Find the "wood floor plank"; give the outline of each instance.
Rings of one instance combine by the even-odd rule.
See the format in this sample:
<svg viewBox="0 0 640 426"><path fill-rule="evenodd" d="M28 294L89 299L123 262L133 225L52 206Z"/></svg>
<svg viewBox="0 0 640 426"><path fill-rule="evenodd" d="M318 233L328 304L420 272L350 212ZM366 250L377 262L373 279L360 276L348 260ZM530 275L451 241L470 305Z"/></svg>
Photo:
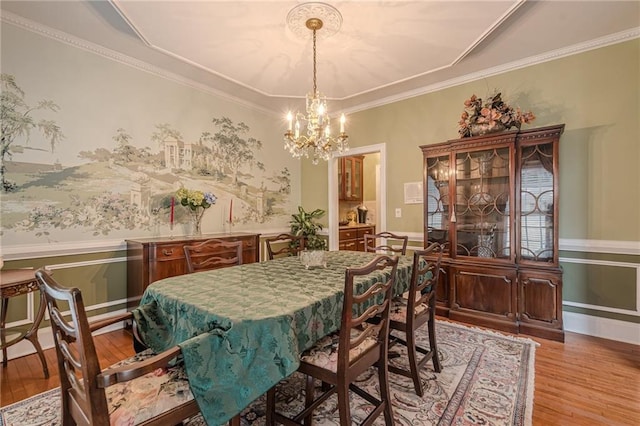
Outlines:
<svg viewBox="0 0 640 426"><path fill-rule="evenodd" d="M530 338L541 344L536 348L533 426L637 426L640 422L640 346L633 345L566 332L566 343ZM6 405L59 386L56 355L53 349L45 350L51 376L49 380L44 379L41 366L35 354L9 361L7 368L0 367L0 405ZM132 337L128 330L119 330L94 337L101 366L106 367L133 354Z"/></svg>

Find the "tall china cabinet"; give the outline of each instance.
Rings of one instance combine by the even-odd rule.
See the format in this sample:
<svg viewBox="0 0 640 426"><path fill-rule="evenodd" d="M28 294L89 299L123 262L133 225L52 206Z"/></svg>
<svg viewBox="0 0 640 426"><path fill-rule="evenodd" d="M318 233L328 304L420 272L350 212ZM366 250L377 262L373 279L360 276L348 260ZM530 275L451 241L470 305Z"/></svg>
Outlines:
<svg viewBox="0 0 640 426"><path fill-rule="evenodd" d="M423 178L424 198L424 246L436 241L444 245L443 263L437 296L439 314L454 319L515 333L523 333L564 342L562 315L562 273L558 259L558 146L564 124L554 126L451 140L443 143L421 146L424 162Z"/></svg>

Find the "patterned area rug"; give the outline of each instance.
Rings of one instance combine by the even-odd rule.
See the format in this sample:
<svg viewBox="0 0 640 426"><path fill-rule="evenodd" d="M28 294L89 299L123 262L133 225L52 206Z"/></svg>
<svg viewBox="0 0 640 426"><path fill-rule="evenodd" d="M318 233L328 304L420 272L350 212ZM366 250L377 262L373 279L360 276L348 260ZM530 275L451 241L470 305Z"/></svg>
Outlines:
<svg viewBox="0 0 640 426"><path fill-rule="evenodd" d="M437 321L437 341L443 368L442 373L435 373L431 362L427 363L421 374L425 387L425 396L421 398L415 395L411 379L390 373L394 415L397 425L506 425L523 426L531 424L533 401L535 342L529 339L508 336L494 332L475 329L443 321ZM0 409L0 426L18 426L59 425L59 389L54 389ZM277 394L278 411L286 414L296 412L303 404L304 381L302 376L297 373L280 383ZM314 413L314 423L321 425L339 425L335 396L325 402L323 406ZM264 425L265 401L264 395L242 412L243 425ZM372 406L352 394L352 416L355 423L360 423ZM377 396L377 375L372 370L359 378L359 385ZM398 344L390 352L400 352L401 356L393 359L394 363L403 364L407 357L404 349ZM196 417L189 424L195 426L206 425L201 417ZM428 347L426 331L419 335L419 340ZM376 424L385 424L382 415Z"/></svg>

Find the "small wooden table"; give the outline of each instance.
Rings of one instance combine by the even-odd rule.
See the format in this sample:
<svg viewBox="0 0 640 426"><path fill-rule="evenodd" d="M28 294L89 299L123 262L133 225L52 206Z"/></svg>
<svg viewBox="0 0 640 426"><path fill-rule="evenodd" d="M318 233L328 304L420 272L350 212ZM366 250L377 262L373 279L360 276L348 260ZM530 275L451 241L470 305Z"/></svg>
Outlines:
<svg viewBox="0 0 640 426"><path fill-rule="evenodd" d="M6 367L8 362L7 353L7 348L25 339L29 340L34 346L42 364L45 378L49 378L48 366L41 346L38 340L37 334L39 326L44 316L46 305L44 294L40 292L40 304L34 321L30 328L25 332L7 341L5 328L8 303L10 298L39 290L38 283L33 269L10 269L10 270L0 270L0 285L2 304L2 312L0 316L0 346L2 350L3 358L3 366Z"/></svg>

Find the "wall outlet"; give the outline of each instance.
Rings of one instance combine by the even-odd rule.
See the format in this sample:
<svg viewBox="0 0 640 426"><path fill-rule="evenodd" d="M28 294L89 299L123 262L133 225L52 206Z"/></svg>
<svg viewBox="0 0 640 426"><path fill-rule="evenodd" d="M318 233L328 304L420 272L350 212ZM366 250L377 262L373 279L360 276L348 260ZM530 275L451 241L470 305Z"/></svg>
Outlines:
<svg viewBox="0 0 640 426"><path fill-rule="evenodd" d="M395 217L397 218L401 218L402 216L402 212L401 208L396 208L395 211Z"/></svg>

